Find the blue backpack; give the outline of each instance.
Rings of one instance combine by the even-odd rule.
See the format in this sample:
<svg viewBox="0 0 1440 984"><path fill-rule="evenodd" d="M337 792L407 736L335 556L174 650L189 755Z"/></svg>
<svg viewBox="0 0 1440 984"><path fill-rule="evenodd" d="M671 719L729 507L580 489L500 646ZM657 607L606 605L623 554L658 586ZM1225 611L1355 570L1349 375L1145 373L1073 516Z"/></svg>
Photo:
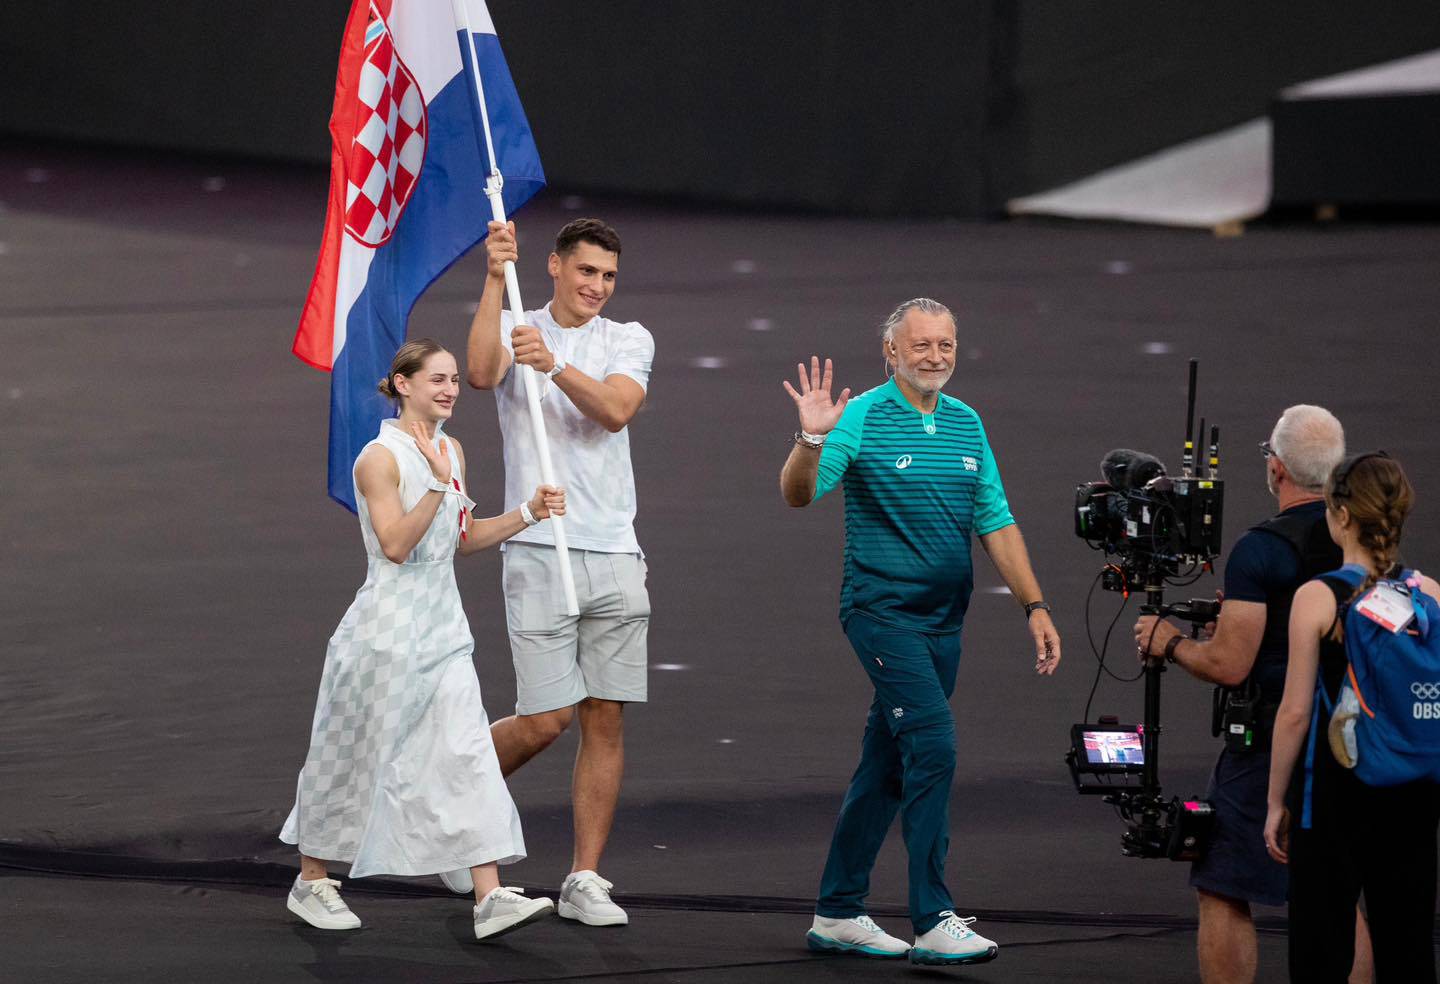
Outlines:
<svg viewBox="0 0 1440 984"><path fill-rule="evenodd" d="M1326 728L1335 758L1369 786L1392 786L1423 779L1440 782L1440 604L1420 590L1418 573L1406 569L1398 579L1383 578L1375 583L1383 590L1396 589L1409 599L1411 620L1398 631L1392 631L1359 611L1349 599L1368 575L1361 565L1347 565L1323 577L1336 591L1348 665L1338 700L1332 701L1319 678L1307 754L1303 827L1309 827L1313 764L1321 728Z"/></svg>

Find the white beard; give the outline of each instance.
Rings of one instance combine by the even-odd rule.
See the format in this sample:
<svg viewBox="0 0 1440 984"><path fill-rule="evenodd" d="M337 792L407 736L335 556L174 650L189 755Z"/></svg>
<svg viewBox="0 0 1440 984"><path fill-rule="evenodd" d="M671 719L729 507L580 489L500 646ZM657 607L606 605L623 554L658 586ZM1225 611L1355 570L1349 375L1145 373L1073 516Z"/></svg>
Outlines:
<svg viewBox="0 0 1440 984"><path fill-rule="evenodd" d="M920 379L918 372L914 374L901 371L897 364L895 371L897 375L901 375L912 388L918 392L928 396L940 392L953 375L953 369L940 380L938 384L933 384L934 388L930 389L931 384L928 379Z"/></svg>

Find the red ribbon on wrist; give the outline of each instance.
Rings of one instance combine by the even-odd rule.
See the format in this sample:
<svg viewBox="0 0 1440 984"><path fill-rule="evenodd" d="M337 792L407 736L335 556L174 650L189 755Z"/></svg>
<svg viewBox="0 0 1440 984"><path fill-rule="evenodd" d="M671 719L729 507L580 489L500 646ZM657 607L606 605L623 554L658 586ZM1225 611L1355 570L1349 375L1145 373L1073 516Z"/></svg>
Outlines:
<svg viewBox="0 0 1440 984"><path fill-rule="evenodd" d="M459 514L460 538L463 543L467 538L467 532L465 526L465 508L462 502ZM452 477L452 484L455 489L463 495L463 491L457 477Z"/></svg>

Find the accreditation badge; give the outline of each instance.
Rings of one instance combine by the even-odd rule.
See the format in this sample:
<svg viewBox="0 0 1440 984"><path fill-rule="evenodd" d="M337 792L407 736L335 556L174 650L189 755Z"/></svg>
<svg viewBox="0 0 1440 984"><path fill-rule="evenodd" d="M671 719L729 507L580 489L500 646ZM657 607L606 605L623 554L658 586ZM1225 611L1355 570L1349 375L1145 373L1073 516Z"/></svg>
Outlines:
<svg viewBox="0 0 1440 984"><path fill-rule="evenodd" d="M1392 633L1398 633L1407 627L1415 618L1414 606L1408 592L1395 584L1383 582L1378 584L1355 604L1355 610Z"/></svg>

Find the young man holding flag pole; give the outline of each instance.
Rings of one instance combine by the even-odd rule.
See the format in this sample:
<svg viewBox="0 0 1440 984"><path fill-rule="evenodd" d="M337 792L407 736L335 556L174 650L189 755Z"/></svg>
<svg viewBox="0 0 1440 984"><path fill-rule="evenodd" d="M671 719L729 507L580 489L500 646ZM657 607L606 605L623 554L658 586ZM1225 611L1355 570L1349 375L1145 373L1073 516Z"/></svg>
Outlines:
<svg viewBox="0 0 1440 984"><path fill-rule="evenodd" d="M595 220L582 220L563 229L549 264L556 285L553 303L527 317L519 293L513 225L506 224L504 185L485 92L486 67L476 51L467 2L451 0L457 28L469 42L471 66L490 171L485 187L493 221L487 227L488 278L467 344L468 380L476 388L495 389L505 452L507 490L536 472L557 486L573 482L583 511L572 551L565 525L552 519L549 530L524 530L505 551L506 613L517 680L517 715L494 723L492 733L503 774L508 775L550 744L578 714L582 734L572 783L575 841L571 872L562 884L558 914L590 925L623 925L629 917L610 897L611 884L596 872L612 823L623 771L623 709L626 702L646 700L648 609L644 562L632 527L635 499L626 425L642 405L655 350L649 333L637 323L620 324L598 316L614 287L621 244L613 229ZM549 409L569 456L561 479L552 461L545 419ZM567 358L557 358L536 327L538 321L564 336ZM509 298L510 349L501 340L502 291ZM530 440L520 436L518 386L522 389ZM571 558L583 569L586 593L581 606ZM469 890L469 880L460 872L446 880L454 890ZM563 592L563 609L554 604L556 581Z"/></svg>
<svg viewBox="0 0 1440 984"><path fill-rule="evenodd" d="M502 310L502 295L517 258L513 225L491 222L487 239L488 277L470 330L466 376L472 387L494 390L504 446L507 493L541 472L526 433L523 408L534 391L525 389L534 371L545 374L539 401L564 454L557 479L567 492L571 558L577 573L580 616L566 614L558 603L552 541L542 528L524 531L503 549L506 614L517 680L516 714L491 726L502 772L508 776L551 743L578 717L581 734L572 783L575 840L571 871L562 885L558 914L591 925L627 924L628 916L610 897L611 885L596 872L613 821L623 770L623 712L626 702L645 701L649 607L644 561L633 529L636 502L627 426L644 401L654 353L653 339L641 324L610 321L600 313L614 290L620 251L619 235L599 219L579 219L564 226L547 261L555 292L543 309L522 313Z"/></svg>
<svg viewBox="0 0 1440 984"><path fill-rule="evenodd" d="M629 423L644 402L656 345L641 323L612 321L599 314L614 289L621 245L614 229L597 219L576 219L561 230L547 265L555 286L551 303L520 316L502 309L501 292L518 256L513 226L491 221L485 247L490 263L467 346L467 380L476 389L494 389L505 453L505 495L540 472L527 438L523 372L543 372L542 409L565 452L557 481L566 490L572 559L580 603L580 617L564 614L558 603L551 541L542 528L526 530L504 546L505 615L516 672L516 714L490 726L502 772L507 777L548 746L578 718L581 736L571 787L575 819L575 857L560 893L559 916L595 926L624 925L629 917L611 898L611 884L595 873L611 827L625 763L624 712L626 703L645 701L649 612L644 559L635 538L635 480L629 457Z"/></svg>

